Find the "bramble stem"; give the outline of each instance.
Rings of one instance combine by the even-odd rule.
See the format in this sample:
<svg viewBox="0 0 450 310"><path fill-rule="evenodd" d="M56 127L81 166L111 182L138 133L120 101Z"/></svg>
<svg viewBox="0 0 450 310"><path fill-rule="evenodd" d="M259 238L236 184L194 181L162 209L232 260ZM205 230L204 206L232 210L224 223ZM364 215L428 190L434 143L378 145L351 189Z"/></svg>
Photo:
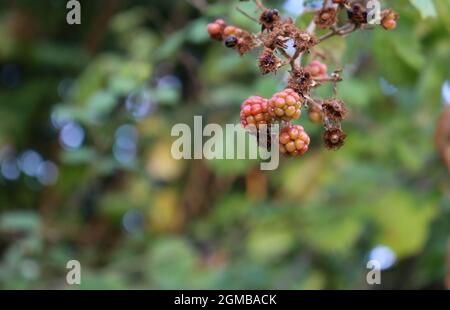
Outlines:
<svg viewBox="0 0 450 310"><path fill-rule="evenodd" d="M236 7L236 10L251 20L259 24L261 23L256 19L250 15L240 8L238 7Z"/></svg>
<svg viewBox="0 0 450 310"><path fill-rule="evenodd" d="M255 0L256 5L262 10L265 10L266 9L264 5L263 5L261 0Z"/></svg>
<svg viewBox="0 0 450 310"><path fill-rule="evenodd" d="M322 104L316 101L312 98L307 95L304 94L303 97L304 97L309 108L311 109L311 106L313 106L320 111L322 111Z"/></svg>
<svg viewBox="0 0 450 310"><path fill-rule="evenodd" d="M318 44L324 41L325 40L330 38L336 35L343 36L348 34L356 30L358 28L353 24L346 24L340 28L334 29L329 33L324 35L318 39L317 44Z"/></svg>

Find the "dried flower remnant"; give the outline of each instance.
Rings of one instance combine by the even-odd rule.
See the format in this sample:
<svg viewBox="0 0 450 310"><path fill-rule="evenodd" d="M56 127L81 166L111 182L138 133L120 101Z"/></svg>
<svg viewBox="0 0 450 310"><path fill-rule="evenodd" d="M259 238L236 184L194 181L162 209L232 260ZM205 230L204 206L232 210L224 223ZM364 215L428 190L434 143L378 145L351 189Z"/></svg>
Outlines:
<svg viewBox="0 0 450 310"><path fill-rule="evenodd" d="M258 59L258 64L262 74L264 75L269 73L276 72L281 63L280 59L275 55L271 49L265 49Z"/></svg>
<svg viewBox="0 0 450 310"><path fill-rule="evenodd" d="M343 101L335 98L330 98L332 99L325 100L322 105L322 108L325 115L328 119L336 122L340 122L345 118L347 114L347 110Z"/></svg>
<svg viewBox="0 0 450 310"><path fill-rule="evenodd" d="M328 28L336 24L337 20L337 10L329 7L330 8L325 8L320 11L319 12L316 16L314 20L317 26L322 29Z"/></svg>

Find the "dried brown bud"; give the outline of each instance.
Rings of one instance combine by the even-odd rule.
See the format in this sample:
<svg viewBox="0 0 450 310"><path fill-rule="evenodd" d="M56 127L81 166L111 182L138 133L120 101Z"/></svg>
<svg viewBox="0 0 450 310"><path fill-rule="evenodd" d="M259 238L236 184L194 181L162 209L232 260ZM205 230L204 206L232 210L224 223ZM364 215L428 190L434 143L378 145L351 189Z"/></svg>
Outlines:
<svg viewBox="0 0 450 310"><path fill-rule="evenodd" d="M354 3L356 4L353 4L352 8L347 11L347 14L349 19L351 23L358 25L367 23L367 12L363 5L359 3Z"/></svg>
<svg viewBox="0 0 450 310"><path fill-rule="evenodd" d="M323 134L323 140L325 144L325 146L329 149L337 149L343 146L347 137L347 135L343 132L341 128L335 127L331 127L333 128L326 128Z"/></svg>
<svg viewBox="0 0 450 310"><path fill-rule="evenodd" d="M324 29L336 24L337 20L337 13L336 9L332 8L325 8L321 10L320 10L316 16L314 20L316 24L319 28Z"/></svg>
<svg viewBox="0 0 450 310"><path fill-rule="evenodd" d="M269 30L273 30L275 24L280 21L279 11L275 9L267 9L262 12L260 16L259 20L262 25L262 31L266 30L265 29Z"/></svg>
<svg viewBox="0 0 450 310"><path fill-rule="evenodd" d="M238 38L238 40L236 48L240 55L243 55L249 52L254 48L258 45L257 44L254 37L248 32L243 30L243 34Z"/></svg>
<svg viewBox="0 0 450 310"><path fill-rule="evenodd" d="M281 62L274 54L272 50L270 49L265 49L258 59L258 64L262 74L264 75L272 72L276 72Z"/></svg>
<svg viewBox="0 0 450 310"><path fill-rule="evenodd" d="M347 110L343 101L339 100L335 98L332 98L325 100L322 105L322 108L324 113L327 118L333 121L337 121L337 122L341 121L345 118L347 114Z"/></svg>
<svg viewBox="0 0 450 310"><path fill-rule="evenodd" d="M286 37L293 37L298 30L298 29L295 25L295 23L293 19L289 17L283 23L279 25L280 33L282 35Z"/></svg>
<svg viewBox="0 0 450 310"><path fill-rule="evenodd" d="M297 31L294 36L294 47L300 51L301 52L306 52L315 45L317 44L317 39L314 35L309 33L305 31Z"/></svg>
<svg viewBox="0 0 450 310"><path fill-rule="evenodd" d="M293 71L292 71L289 77L288 84L288 88L295 90L298 94L302 95L308 93L313 84L313 80L310 73L302 69L298 69Z"/></svg>

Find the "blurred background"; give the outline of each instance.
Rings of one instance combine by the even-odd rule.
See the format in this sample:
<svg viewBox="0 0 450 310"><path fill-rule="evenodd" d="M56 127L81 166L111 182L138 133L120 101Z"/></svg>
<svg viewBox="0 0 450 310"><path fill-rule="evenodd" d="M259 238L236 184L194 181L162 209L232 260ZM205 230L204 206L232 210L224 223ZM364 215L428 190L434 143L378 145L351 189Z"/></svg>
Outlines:
<svg viewBox="0 0 450 310"><path fill-rule="evenodd" d="M449 266L450 206L450 81L450 0L421 1L382 1L402 14L396 31L374 30L355 33L347 39L333 38L317 48L326 55L330 70L343 68L345 81L338 86L339 96L345 100L352 116L343 126L349 137L340 151L326 151L321 140L321 126L310 123L305 114L300 120L312 138L311 149L303 158L283 159L276 171L259 171L259 161L231 160L174 160L170 155L172 125L182 122L192 124L194 115L203 115L205 123L239 123L239 105L250 95L268 96L283 88L285 72L263 77L259 74L255 53L242 57L208 38L206 24L218 17L255 32L260 26L237 11L236 6L257 17L253 2L192 0L136 0L82 1L81 25L66 24L66 0L6 0L0 2L0 287L6 289L339 289L444 289ZM296 19L299 26L308 24L312 15L302 12L304 6L316 6L318 1L282 0L263 2ZM371 258L381 261L382 285L372 287L366 283L367 263ZM73 259L81 261L81 286L69 286L66 282L66 262ZM332 90L325 86L317 95L328 97Z"/></svg>

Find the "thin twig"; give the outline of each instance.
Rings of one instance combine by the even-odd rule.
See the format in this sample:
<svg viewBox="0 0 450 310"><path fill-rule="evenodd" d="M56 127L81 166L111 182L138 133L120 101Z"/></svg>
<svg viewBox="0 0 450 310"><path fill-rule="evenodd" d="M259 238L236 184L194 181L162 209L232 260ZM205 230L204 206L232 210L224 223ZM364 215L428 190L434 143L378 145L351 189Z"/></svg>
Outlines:
<svg viewBox="0 0 450 310"><path fill-rule="evenodd" d="M238 7L236 7L236 10L251 20L259 24L261 23L256 19L250 15L240 8Z"/></svg>
<svg viewBox="0 0 450 310"><path fill-rule="evenodd" d="M309 108L311 109L312 106L316 109L320 111L322 111L322 104L316 101L312 98L307 95L304 94L303 96L306 100L306 104L307 103Z"/></svg>
<svg viewBox="0 0 450 310"><path fill-rule="evenodd" d="M262 10L266 10L266 7L263 5L261 0L255 0L255 2L259 9L260 8Z"/></svg>
<svg viewBox="0 0 450 310"><path fill-rule="evenodd" d="M204 0L184 0L187 2L197 9L201 12L204 13L207 8L208 3Z"/></svg>
<svg viewBox="0 0 450 310"><path fill-rule="evenodd" d="M340 28L334 29L329 33L326 34L319 38L317 42L318 44L324 41L325 40L330 38L336 35L343 36L348 34L356 30L358 28L353 24L346 24Z"/></svg>

